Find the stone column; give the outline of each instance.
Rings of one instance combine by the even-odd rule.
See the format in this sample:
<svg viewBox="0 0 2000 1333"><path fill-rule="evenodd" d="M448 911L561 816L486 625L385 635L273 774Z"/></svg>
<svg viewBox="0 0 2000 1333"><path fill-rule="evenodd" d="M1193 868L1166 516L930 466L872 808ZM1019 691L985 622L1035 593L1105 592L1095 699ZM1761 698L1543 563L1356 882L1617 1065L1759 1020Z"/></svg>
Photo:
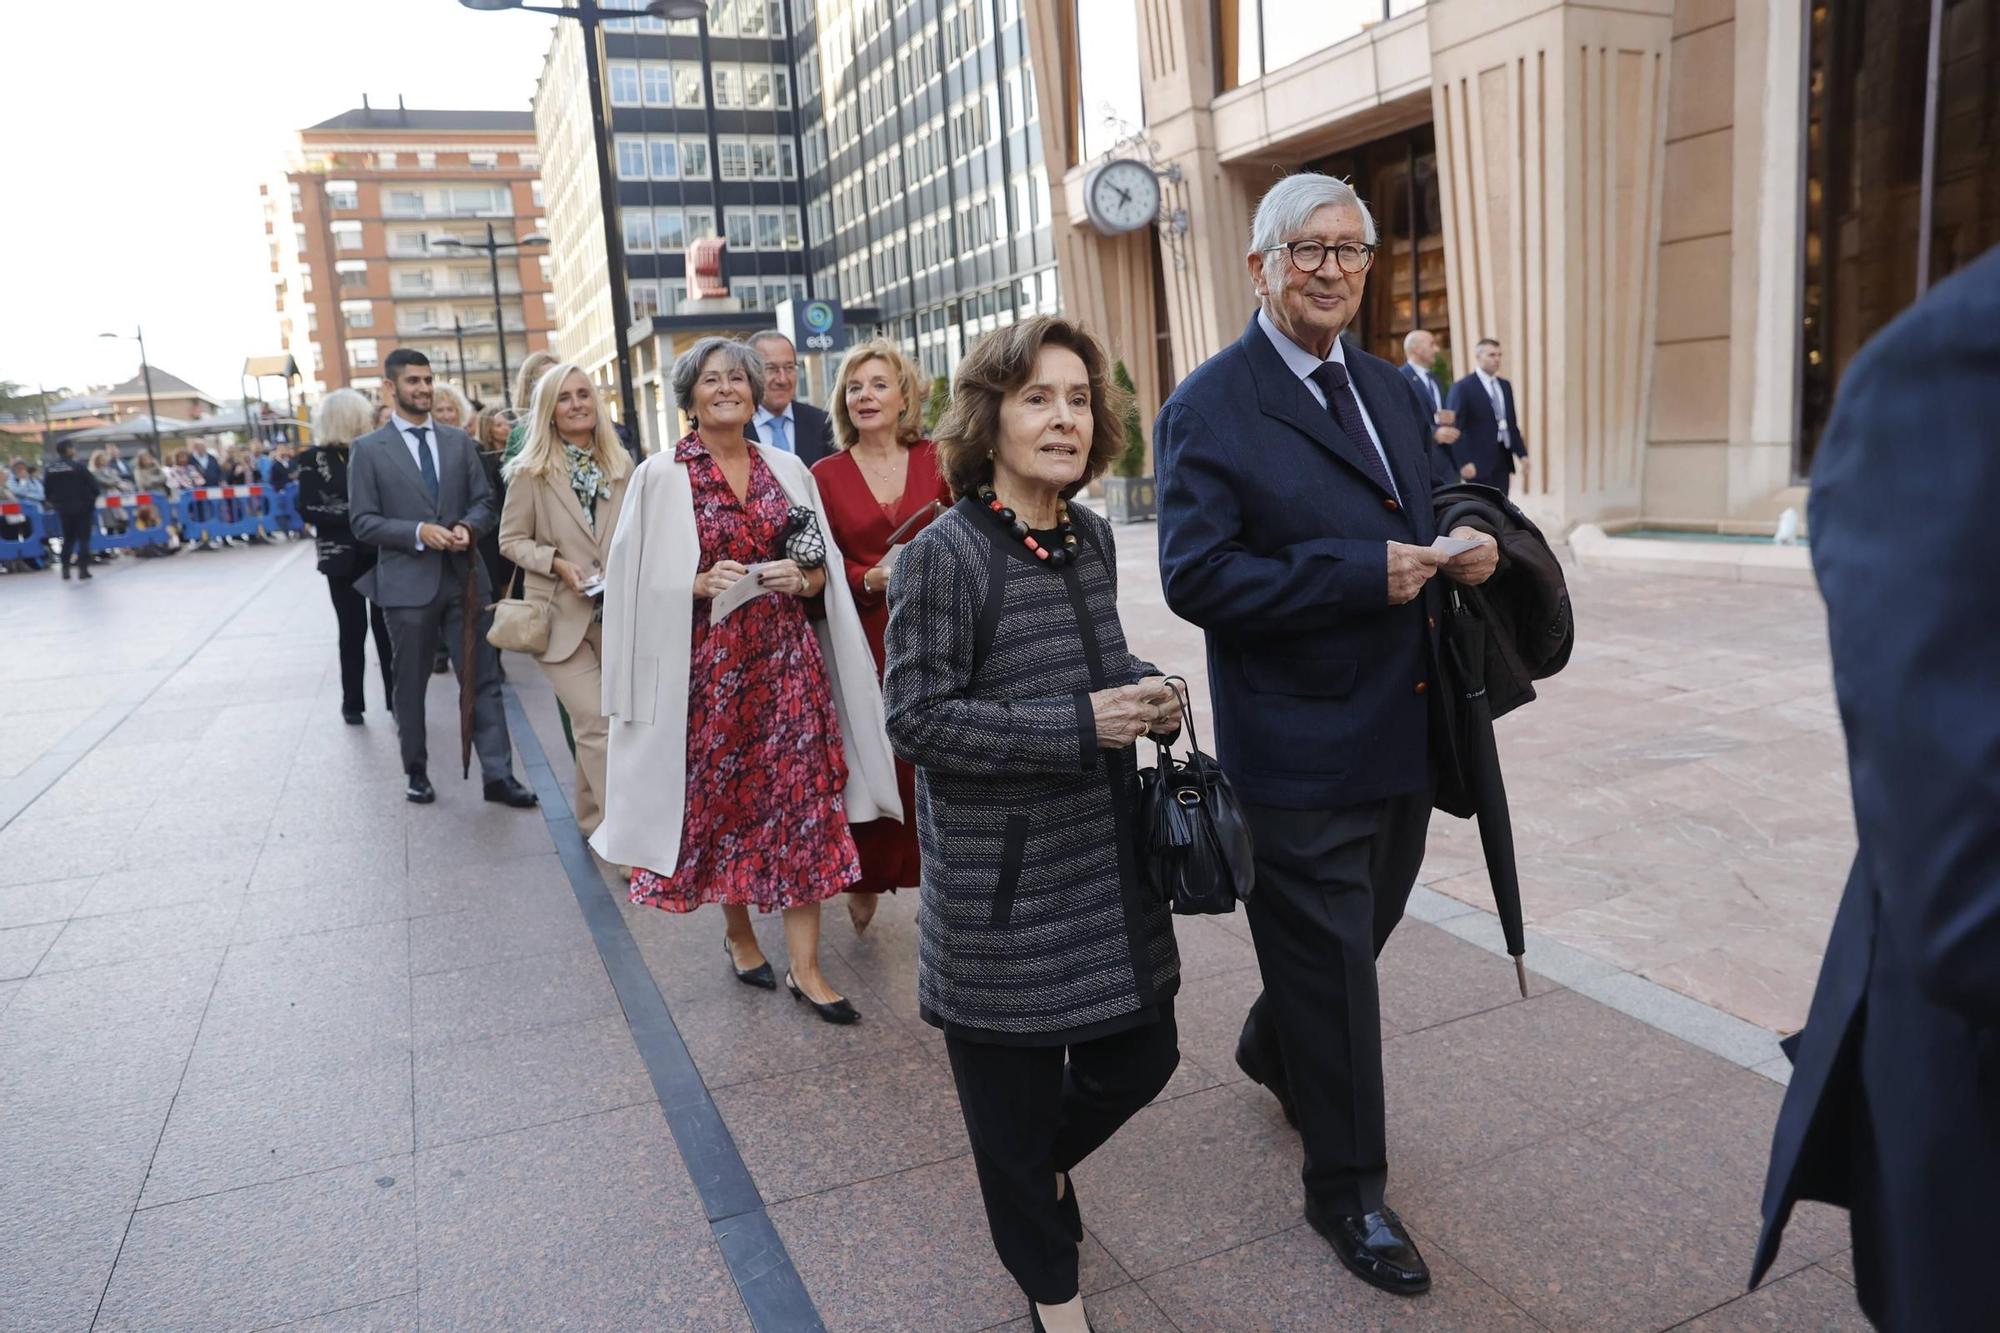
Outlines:
<svg viewBox="0 0 2000 1333"><path fill-rule="evenodd" d="M1608 5L1559 0L1433 0L1427 8L1433 72L1432 97L1444 198L1455 372L1469 371L1473 345L1482 335L1500 339L1531 456L1530 482L1516 490L1524 509L1555 526L1638 514L1651 373L1651 327L1661 206L1672 0L1616 0Z"/></svg>

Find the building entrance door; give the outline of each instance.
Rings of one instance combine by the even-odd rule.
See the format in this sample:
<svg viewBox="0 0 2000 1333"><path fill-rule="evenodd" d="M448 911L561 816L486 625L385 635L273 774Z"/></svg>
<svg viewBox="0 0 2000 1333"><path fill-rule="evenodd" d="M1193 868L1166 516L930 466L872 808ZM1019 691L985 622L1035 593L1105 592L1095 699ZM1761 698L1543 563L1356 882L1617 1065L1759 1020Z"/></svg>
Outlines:
<svg viewBox="0 0 2000 1333"><path fill-rule="evenodd" d="M1425 125L1311 162L1307 168L1348 180L1368 205L1377 223L1379 247L1361 310L1349 333L1368 351L1400 364L1403 336L1417 326L1430 330L1439 340L1441 362L1456 366L1450 333L1442 218L1433 127Z"/></svg>

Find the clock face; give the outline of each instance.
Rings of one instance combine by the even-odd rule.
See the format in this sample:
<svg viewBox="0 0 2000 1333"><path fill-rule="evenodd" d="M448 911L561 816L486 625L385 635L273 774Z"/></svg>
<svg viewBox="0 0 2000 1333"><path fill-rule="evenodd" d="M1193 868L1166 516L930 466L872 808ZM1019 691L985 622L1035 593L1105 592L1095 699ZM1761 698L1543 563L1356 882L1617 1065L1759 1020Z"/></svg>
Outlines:
<svg viewBox="0 0 2000 1333"><path fill-rule="evenodd" d="M1157 219L1160 203L1160 186L1150 166L1136 160L1116 160L1100 166L1090 176L1086 190L1086 203L1093 222L1100 231L1112 234L1130 232L1151 224Z"/></svg>

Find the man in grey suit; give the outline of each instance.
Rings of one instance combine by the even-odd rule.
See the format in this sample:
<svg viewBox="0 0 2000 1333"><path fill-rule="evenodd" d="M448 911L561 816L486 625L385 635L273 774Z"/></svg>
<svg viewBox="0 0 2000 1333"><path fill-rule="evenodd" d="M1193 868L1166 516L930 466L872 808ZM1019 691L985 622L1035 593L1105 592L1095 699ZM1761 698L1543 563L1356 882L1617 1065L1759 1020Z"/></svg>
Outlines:
<svg viewBox="0 0 2000 1333"><path fill-rule="evenodd" d="M384 363L395 406L387 424L355 442L349 469L349 519L355 537L380 549L378 562L356 582L356 589L384 610L393 646L394 706L407 781L406 799L424 805L436 798L427 774L425 695L439 638L462 671L463 587L467 564L473 571L479 607L491 600L491 589L475 546L478 535L498 526L498 509L473 442L463 431L431 422L433 375L425 355L400 347ZM491 615L481 610L474 673L474 742L483 770L485 800L522 808L536 805L535 794L513 776L511 746L500 693L498 653L484 639Z"/></svg>

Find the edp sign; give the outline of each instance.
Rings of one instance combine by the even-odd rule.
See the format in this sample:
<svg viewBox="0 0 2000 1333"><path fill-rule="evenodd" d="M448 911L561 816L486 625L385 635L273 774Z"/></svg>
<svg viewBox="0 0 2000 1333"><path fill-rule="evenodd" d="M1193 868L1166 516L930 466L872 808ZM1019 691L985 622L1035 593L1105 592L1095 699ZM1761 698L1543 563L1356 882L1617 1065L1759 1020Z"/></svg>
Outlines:
<svg viewBox="0 0 2000 1333"><path fill-rule="evenodd" d="M778 304L776 312L778 326L802 354L827 353L844 349L847 340L842 309L838 302L818 299L802 301L789 299Z"/></svg>

